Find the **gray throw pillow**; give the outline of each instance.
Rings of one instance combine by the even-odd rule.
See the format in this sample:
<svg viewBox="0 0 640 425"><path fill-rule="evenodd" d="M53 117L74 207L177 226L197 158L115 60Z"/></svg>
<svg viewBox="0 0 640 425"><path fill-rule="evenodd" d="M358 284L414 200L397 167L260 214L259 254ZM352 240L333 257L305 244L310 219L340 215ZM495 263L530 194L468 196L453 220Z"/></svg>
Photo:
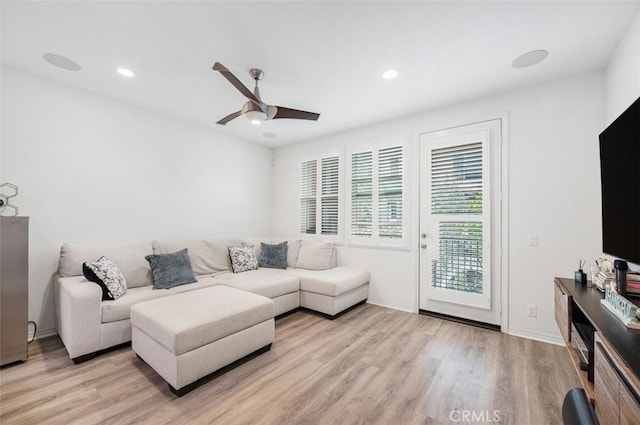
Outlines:
<svg viewBox="0 0 640 425"><path fill-rule="evenodd" d="M272 245L261 242L261 252L259 260L259 267L267 268L286 269L287 267L287 257L288 245L287 241L281 242L283 243Z"/></svg>
<svg viewBox="0 0 640 425"><path fill-rule="evenodd" d="M196 282L197 281L193 272L188 254L187 248L170 254L156 254L144 256L149 263L153 276L153 289L168 289L177 286Z"/></svg>

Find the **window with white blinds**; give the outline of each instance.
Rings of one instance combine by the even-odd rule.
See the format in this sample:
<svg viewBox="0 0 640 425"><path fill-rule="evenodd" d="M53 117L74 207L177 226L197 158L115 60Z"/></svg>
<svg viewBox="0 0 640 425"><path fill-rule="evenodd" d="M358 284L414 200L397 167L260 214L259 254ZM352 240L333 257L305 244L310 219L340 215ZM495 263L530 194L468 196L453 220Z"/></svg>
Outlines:
<svg viewBox="0 0 640 425"><path fill-rule="evenodd" d="M314 159L313 161L307 161L302 163L301 170L301 198L300 221L300 229L301 233L310 234L316 234L316 198L317 186L316 182L317 176L317 163Z"/></svg>
<svg viewBox="0 0 640 425"><path fill-rule="evenodd" d="M403 235L403 149L401 145L393 147L379 150L378 173L378 221L379 237L384 238L401 239Z"/></svg>
<svg viewBox="0 0 640 425"><path fill-rule="evenodd" d="M321 160L321 226L321 234L326 235L338 235L338 215L339 167L338 157L332 157L330 158L325 158Z"/></svg>
<svg viewBox="0 0 640 425"><path fill-rule="evenodd" d="M480 142L433 149L431 156L431 213L438 223L438 257L432 261L432 287L448 289L469 293L483 294L483 274L483 146Z"/></svg>
<svg viewBox="0 0 640 425"><path fill-rule="evenodd" d="M431 166L432 214L482 214L482 174L483 162L482 143L466 144L445 148L435 149L432 154Z"/></svg>
<svg viewBox="0 0 640 425"><path fill-rule="evenodd" d="M339 156L334 156L316 160L305 161L301 164L300 185L301 189L300 196L300 232L304 234L325 235L338 235L339 223Z"/></svg>
<svg viewBox="0 0 640 425"><path fill-rule="evenodd" d="M352 152L349 158L349 193L348 197L349 207L348 239L354 244L400 246L404 246L405 242L404 232L405 228L405 171L404 144L380 148L363 150Z"/></svg>
<svg viewBox="0 0 640 425"><path fill-rule="evenodd" d="M372 236L373 198L373 152L367 152L353 153L351 162L351 236L368 237Z"/></svg>

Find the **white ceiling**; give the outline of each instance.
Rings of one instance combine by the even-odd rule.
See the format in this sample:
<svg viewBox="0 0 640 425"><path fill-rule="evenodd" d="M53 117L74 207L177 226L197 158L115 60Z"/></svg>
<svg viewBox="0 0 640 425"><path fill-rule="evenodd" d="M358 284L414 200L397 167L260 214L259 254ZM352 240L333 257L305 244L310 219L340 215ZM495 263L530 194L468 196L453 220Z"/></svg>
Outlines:
<svg viewBox="0 0 640 425"><path fill-rule="evenodd" d="M318 2L300 1L278 2L56 2L3 1L1 8L1 57L3 65L220 131L230 135L269 146L279 146L439 107L463 100L604 67L620 39L640 9L639 1L505 2ZM322 113L319 121L275 120L254 127L242 116L223 127L214 123L224 116L239 109L246 100L220 75L210 69L215 61L221 62L251 89L253 83L247 71L254 66L263 69L266 75L260 85L263 98L268 103ZM532 68L514 69L510 63L519 55L532 49L548 49L549 58ZM72 72L53 67L41 58L43 53L56 53L70 58L82 66L82 71ZM115 73L117 67L128 67L138 75L128 80ZM383 80L381 73L390 67L400 72L397 80ZM276 139L264 138L264 131L278 134Z"/></svg>

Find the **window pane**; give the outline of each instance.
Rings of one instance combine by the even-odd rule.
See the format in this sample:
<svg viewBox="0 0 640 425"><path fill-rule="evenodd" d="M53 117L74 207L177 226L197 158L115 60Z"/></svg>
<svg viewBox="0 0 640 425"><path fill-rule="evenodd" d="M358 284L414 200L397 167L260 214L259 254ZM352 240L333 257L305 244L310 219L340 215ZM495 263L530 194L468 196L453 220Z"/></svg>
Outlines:
<svg viewBox="0 0 640 425"><path fill-rule="evenodd" d="M438 258L433 260L432 275L432 283L433 287L448 289L470 293L483 294L483 253L482 222L442 221L439 226L439 235Z"/></svg>
<svg viewBox="0 0 640 425"><path fill-rule="evenodd" d="M351 168L351 235L355 236L368 237L372 236L372 210L373 178L372 174L373 170L373 154L370 150L369 152L356 153L352 155Z"/></svg>
<svg viewBox="0 0 640 425"><path fill-rule="evenodd" d="M431 206L433 214L482 214L482 143L477 143L463 145L433 150L431 162L432 169L431 184L432 201Z"/></svg>
<svg viewBox="0 0 640 425"><path fill-rule="evenodd" d="M316 183L317 169L317 162L315 160L302 163L301 170L301 194L300 227L301 233L312 234L316 234L316 197L317 187Z"/></svg>
<svg viewBox="0 0 640 425"><path fill-rule="evenodd" d="M322 158L321 165L321 175L322 179L321 188L321 234L330 235L338 235L338 213L339 167L339 161L338 157Z"/></svg>
<svg viewBox="0 0 640 425"><path fill-rule="evenodd" d="M402 146L398 146L380 150L379 155L378 178L378 192L379 194L378 201L379 237L384 238L402 238L403 198L403 150Z"/></svg>

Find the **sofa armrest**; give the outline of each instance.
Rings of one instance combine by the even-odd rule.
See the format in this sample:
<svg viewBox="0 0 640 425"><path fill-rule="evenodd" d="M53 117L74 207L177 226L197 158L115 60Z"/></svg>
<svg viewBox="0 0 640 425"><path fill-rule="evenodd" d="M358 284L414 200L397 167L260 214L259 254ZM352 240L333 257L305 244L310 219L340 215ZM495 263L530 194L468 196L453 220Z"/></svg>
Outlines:
<svg viewBox="0 0 640 425"><path fill-rule="evenodd" d="M57 329L71 359L97 351L101 349L101 314L102 290L98 285L90 283L80 275L71 277L58 277L56 284L56 299Z"/></svg>

